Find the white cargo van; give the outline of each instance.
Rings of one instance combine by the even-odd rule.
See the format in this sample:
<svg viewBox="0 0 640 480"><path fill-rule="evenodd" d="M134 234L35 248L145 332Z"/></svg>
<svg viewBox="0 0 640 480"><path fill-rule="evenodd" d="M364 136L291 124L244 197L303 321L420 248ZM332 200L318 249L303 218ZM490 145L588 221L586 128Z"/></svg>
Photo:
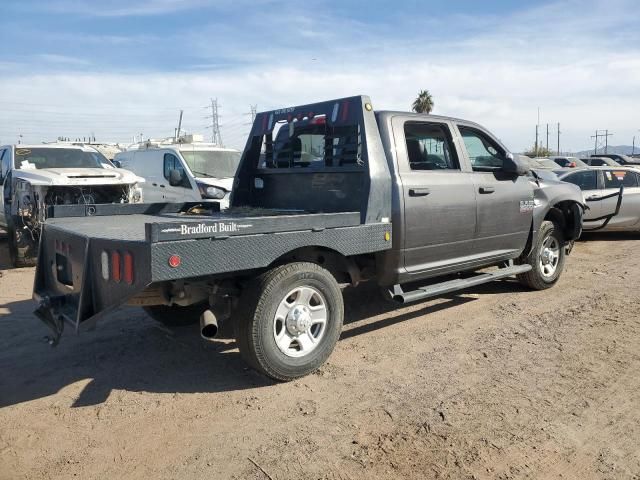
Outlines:
<svg viewBox="0 0 640 480"><path fill-rule="evenodd" d="M176 142L144 142L116 155L114 159L115 164L145 178L146 182L142 186L145 203L170 202L219 201L221 208L227 208L236 170L240 160L241 152L233 149L222 148L212 144L193 142L181 138Z"/></svg>

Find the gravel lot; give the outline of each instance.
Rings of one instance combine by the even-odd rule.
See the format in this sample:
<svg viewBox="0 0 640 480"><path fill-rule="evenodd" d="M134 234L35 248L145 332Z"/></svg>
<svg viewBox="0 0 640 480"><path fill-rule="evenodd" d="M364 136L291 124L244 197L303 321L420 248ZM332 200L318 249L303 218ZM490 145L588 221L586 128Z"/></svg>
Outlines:
<svg viewBox="0 0 640 480"><path fill-rule="evenodd" d="M547 292L530 292L511 281L498 282L457 295L396 309L377 299L377 290L367 287L346 292L347 325L331 359L318 373L288 384L276 384L246 368L232 342L206 344L199 339L196 327L171 331L154 323L141 310L125 307L79 338L68 332L55 350L42 341L48 330L31 314L33 269L9 270L5 240L0 242L0 479L134 478L247 479L527 479L531 478L640 479L640 235L588 235L575 247L559 285Z"/></svg>

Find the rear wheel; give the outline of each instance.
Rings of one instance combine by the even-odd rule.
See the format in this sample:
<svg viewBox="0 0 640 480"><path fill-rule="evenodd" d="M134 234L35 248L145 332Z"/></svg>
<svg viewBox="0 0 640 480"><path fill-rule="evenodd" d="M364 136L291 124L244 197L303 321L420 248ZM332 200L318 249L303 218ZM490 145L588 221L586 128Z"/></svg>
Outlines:
<svg viewBox="0 0 640 480"><path fill-rule="evenodd" d="M566 253L564 243L562 232L554 222L546 220L542 224L538 232L536 242L531 251L523 263L527 263L532 266L532 270L523 274L517 276L518 280L525 285L537 290L542 290L552 287L559 279L564 267Z"/></svg>
<svg viewBox="0 0 640 480"><path fill-rule="evenodd" d="M200 316L207 308L206 302L202 302L197 304L186 306L176 306L160 305L143 307L143 310L153 319L169 327L179 327L191 325L199 322Z"/></svg>
<svg viewBox="0 0 640 480"><path fill-rule="evenodd" d="M336 280L330 272L315 263L298 262L278 267L256 278L243 294L238 312L236 339L242 356L256 370L276 380L287 381L307 375L322 365L333 351L341 331L344 314L342 294Z"/></svg>

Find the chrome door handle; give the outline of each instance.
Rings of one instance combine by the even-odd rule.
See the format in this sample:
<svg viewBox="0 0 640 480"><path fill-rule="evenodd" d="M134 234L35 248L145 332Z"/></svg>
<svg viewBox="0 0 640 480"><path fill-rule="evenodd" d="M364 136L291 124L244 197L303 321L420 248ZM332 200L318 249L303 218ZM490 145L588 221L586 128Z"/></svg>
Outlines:
<svg viewBox="0 0 640 480"><path fill-rule="evenodd" d="M495 192L495 188L494 187L482 186L480 187L479 188L479 193L482 194L490 194Z"/></svg>
<svg viewBox="0 0 640 480"><path fill-rule="evenodd" d="M416 197L422 196L426 196L430 194L430 192L429 188L412 188L410 189L409 190L409 196Z"/></svg>

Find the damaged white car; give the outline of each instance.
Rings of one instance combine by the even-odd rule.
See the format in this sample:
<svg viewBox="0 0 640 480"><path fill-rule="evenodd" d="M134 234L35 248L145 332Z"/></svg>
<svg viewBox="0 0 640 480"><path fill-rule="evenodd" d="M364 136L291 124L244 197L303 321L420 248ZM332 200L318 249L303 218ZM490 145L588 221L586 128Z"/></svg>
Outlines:
<svg viewBox="0 0 640 480"><path fill-rule="evenodd" d="M0 146L0 228L7 230L10 255L15 266L35 265L41 224L47 218L47 207L54 205L121 203L138 203L143 202L141 184L145 180L126 170L118 169L98 151L91 147L53 144L17 145Z"/></svg>

